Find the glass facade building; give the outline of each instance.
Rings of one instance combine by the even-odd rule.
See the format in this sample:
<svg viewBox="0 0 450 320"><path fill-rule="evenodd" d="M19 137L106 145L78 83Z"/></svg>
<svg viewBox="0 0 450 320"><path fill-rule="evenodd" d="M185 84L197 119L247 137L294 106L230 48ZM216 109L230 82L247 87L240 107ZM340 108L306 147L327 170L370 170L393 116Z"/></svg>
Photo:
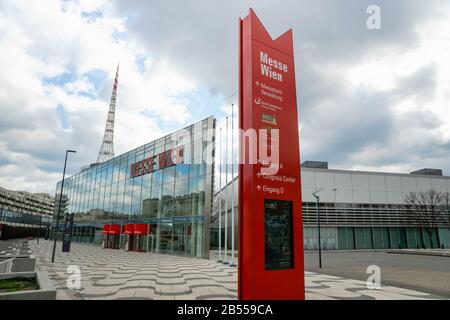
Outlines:
<svg viewBox="0 0 450 320"><path fill-rule="evenodd" d="M123 226L127 224L148 224L150 231L148 237L148 250L153 252L185 255L199 257L209 257L210 225L210 218L212 203L214 168L215 118L209 117L199 122L128 152L103 163L95 164L70 177L65 179L63 193L67 200L67 204L61 212L59 230L63 228L65 213L74 214L72 241L98 244L102 243L102 227L107 224L117 224ZM56 195L60 193L61 181L57 185Z"/></svg>

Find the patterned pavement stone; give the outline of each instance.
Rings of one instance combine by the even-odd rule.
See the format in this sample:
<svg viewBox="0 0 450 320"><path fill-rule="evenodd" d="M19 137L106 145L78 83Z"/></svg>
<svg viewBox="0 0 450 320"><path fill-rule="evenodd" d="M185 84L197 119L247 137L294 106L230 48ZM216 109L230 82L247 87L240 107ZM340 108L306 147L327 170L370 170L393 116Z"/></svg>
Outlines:
<svg viewBox="0 0 450 320"><path fill-rule="evenodd" d="M58 243L56 259L55 263L50 263L53 242L41 240L38 246L35 241L30 241L30 247L37 260L37 269L47 271L58 290L57 299L148 299L152 300L231 299L237 299L237 268L217 262L218 254L215 250L211 252L211 260L151 253L126 252L122 250L106 249L91 245L72 243L70 253L62 253ZM378 290L369 290L364 281L348 279L305 271L306 298L314 300L349 299L432 299L439 298L426 293L389 286L383 286ZM81 288L77 290L67 288L67 278L72 275L67 272L67 267L72 265L78 266L81 271ZM228 260L232 259L229 251Z"/></svg>

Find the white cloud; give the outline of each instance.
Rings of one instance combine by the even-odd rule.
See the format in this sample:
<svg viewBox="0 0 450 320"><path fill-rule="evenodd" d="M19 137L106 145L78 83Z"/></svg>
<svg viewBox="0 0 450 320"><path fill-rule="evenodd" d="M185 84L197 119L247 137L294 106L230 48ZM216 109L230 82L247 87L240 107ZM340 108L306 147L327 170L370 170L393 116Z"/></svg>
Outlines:
<svg viewBox="0 0 450 320"><path fill-rule="evenodd" d="M86 77L82 77L84 78L68 83L67 82L64 86L65 91L70 94L91 93L93 92L95 88L91 81Z"/></svg>
<svg viewBox="0 0 450 320"><path fill-rule="evenodd" d="M53 193L60 175L64 150L70 147L79 151L70 159L69 172L76 172L80 167L95 161L101 143L117 61L120 60L119 90L117 105L115 149L117 155L145 143L166 133L163 128L165 123L183 123L191 118L185 99L178 96L196 91L196 85L192 80L183 78L167 62L150 60L150 54L140 44L127 37L126 17L115 17L111 10L111 4L106 1L66 1L52 0L29 2L5 0L0 3L0 110L0 185L7 188ZM106 73L106 79L92 79L92 71ZM136 63L140 57L144 57L145 70L140 70ZM68 121L69 129L63 129L61 120ZM62 114L57 114L57 106Z"/></svg>
<svg viewBox="0 0 450 320"><path fill-rule="evenodd" d="M450 30L450 24L448 17L450 11L448 6L441 8L447 15L438 16L434 19L416 26L419 40L416 46L410 50L403 51L398 48L384 51L383 55L376 54L369 56L362 63L352 66L347 73L350 88L361 87L374 93L388 93L391 97L391 103L387 106L392 120L392 131L387 140L378 145L367 145L349 155L350 163L358 164L353 168L379 171L381 170L407 172L424 167L435 167L449 170L448 161L450 154L450 62L446 54L450 51L450 36L448 32L439 32L439 30Z"/></svg>
<svg viewBox="0 0 450 320"><path fill-rule="evenodd" d="M399 0L395 2L379 0L382 9L383 27L379 32L368 32L365 26L365 2L343 0L339 5L325 1L282 1L276 4L266 1L203 3L181 1L169 2L127 2L99 0L63 1L59 0L31 1L2 0L0 7L0 185L8 188L52 192L60 175L65 148L74 148L79 152L70 159L70 173L95 160L102 138L116 65L120 59L120 68L115 139L115 154L122 153L167 133L167 128L182 127L197 118L188 107L189 95L194 96L202 88L228 97L237 90L237 17L246 14L250 3L274 36L290 27L294 28L298 97L301 119L301 144L303 160L314 158L330 161L330 167L404 171L424 166L439 167L450 170L448 162L450 141L450 61L449 6L444 0L432 5ZM218 125L224 127L224 116L230 116L230 104L234 99L210 112L219 114Z"/></svg>

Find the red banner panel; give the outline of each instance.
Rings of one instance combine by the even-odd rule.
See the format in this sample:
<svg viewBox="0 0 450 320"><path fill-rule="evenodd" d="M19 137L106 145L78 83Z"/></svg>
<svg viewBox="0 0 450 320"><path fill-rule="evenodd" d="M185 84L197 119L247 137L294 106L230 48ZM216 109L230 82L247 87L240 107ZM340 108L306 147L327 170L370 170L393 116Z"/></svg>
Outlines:
<svg viewBox="0 0 450 320"><path fill-rule="evenodd" d="M134 235L132 234L134 234L134 230L135 224L128 224L124 226L124 234Z"/></svg>
<svg viewBox="0 0 450 320"><path fill-rule="evenodd" d="M134 227L134 235L147 235L148 233L148 224L135 224Z"/></svg>
<svg viewBox="0 0 450 320"><path fill-rule="evenodd" d="M110 227L109 234L114 235L120 235L120 232L121 226L117 224L112 224L114 225L110 225Z"/></svg>
<svg viewBox="0 0 450 320"><path fill-rule="evenodd" d="M299 135L292 30L273 40L251 8L249 15L240 21L240 109L240 127L241 131L240 146L239 185L239 236L238 293L239 299L304 299L304 270L300 168ZM257 143L251 143L247 140L253 136L258 138Z"/></svg>
<svg viewBox="0 0 450 320"><path fill-rule="evenodd" d="M103 229L102 233L105 234L109 234L110 229L111 225L107 224L105 225L103 225Z"/></svg>

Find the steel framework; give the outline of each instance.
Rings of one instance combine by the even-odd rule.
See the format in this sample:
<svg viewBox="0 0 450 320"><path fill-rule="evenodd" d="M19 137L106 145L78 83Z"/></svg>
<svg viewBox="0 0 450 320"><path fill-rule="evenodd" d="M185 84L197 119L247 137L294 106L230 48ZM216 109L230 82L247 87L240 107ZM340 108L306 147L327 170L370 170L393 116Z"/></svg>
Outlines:
<svg viewBox="0 0 450 320"><path fill-rule="evenodd" d="M118 82L119 65L118 63L113 87L107 119L106 124L103 140L97 160L97 163L101 163L109 160L114 157L114 148L113 144L114 132L114 125L115 117L116 101Z"/></svg>

